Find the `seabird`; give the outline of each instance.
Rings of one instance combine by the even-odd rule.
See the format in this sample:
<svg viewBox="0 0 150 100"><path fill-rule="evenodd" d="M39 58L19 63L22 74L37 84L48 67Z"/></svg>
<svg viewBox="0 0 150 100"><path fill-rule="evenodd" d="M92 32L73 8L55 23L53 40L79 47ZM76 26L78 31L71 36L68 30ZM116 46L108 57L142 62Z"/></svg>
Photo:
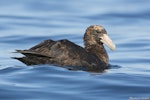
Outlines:
<svg viewBox="0 0 150 100"><path fill-rule="evenodd" d="M104 44L110 48L111 50L115 50L115 45L112 41L108 36L106 31L102 26L96 25L90 25L86 30L84 36L84 48L66 39L55 41L50 39L42 42L37 45L34 46L27 50L16 50L17 53L20 53L24 55L23 57L14 57L14 58L19 60L27 65L28 65L49 64L54 65L65 67L65 66L76 67L74 66L82 68L87 71L100 71L108 68L109 63L109 59L106 51L103 45Z"/></svg>

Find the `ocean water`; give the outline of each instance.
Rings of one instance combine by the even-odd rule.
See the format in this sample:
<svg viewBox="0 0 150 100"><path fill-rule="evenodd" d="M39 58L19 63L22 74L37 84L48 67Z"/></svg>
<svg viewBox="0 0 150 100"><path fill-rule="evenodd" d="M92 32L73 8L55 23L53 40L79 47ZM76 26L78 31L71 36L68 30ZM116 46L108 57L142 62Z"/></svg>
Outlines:
<svg viewBox="0 0 150 100"><path fill-rule="evenodd" d="M146 100L150 99L150 27L150 1L146 0L81 0L17 0L0 0L0 100ZM77 71L68 70L60 67L48 65L42 65L28 66L10 57L23 56L19 54L13 53L16 49L27 49L46 39L52 39L56 40L63 39L68 39L83 47L83 40L82 40L85 30L88 26L94 24L101 25L105 27L109 35L117 46L116 51L112 51L106 48L109 56L112 68L107 70L103 73L98 73L82 71L81 70Z"/></svg>

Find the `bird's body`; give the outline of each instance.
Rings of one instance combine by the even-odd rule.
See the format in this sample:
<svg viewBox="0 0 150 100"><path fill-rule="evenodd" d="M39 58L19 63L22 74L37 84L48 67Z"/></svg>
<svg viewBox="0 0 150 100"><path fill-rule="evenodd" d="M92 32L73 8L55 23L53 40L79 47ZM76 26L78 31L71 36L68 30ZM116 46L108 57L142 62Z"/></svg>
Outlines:
<svg viewBox="0 0 150 100"><path fill-rule="evenodd" d="M65 39L63 40L54 41L52 40L46 40L37 45L33 47L28 50L17 50L18 53L21 53L25 55L26 56L19 58L15 58L17 59L28 65L47 64L51 64L61 66L73 66L82 67L89 71L92 70L103 70L107 68L108 68L108 56L104 47L103 48L103 43L98 40L97 41L95 36L95 40L92 35L89 34L95 34L97 33L94 33L94 29L98 28L97 30L99 30L99 27L102 28L100 26L94 25L96 26L91 26L87 29L85 34L84 36L84 40L85 48L82 47L70 41ZM91 31L93 28L93 33Z"/></svg>

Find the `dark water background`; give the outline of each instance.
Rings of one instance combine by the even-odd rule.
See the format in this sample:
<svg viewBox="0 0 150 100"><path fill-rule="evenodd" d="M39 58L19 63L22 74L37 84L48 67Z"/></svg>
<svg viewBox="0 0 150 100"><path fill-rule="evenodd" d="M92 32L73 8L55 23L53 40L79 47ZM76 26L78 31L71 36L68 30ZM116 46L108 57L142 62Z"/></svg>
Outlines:
<svg viewBox="0 0 150 100"><path fill-rule="evenodd" d="M129 100L133 99L150 98L150 0L78 0L0 0L0 100ZM109 35L114 41L117 47L116 51L113 52L107 49L110 59L110 64L115 66L104 73L93 73L82 71L72 71L59 67L47 65L27 66L20 62L10 58L16 56L22 56L17 54L11 53L17 49L27 49L43 40L51 38L55 40L62 39L68 39L83 47L83 42L82 38L86 28L92 24L104 25Z"/></svg>

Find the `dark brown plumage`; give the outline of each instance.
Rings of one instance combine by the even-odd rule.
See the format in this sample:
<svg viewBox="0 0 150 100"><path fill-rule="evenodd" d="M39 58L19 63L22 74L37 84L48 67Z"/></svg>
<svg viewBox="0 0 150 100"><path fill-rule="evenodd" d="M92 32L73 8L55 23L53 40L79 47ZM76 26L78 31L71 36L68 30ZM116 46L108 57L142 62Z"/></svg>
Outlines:
<svg viewBox="0 0 150 100"><path fill-rule="evenodd" d="M87 28L85 33L84 36L84 42L85 48L81 47L70 41L65 39L63 40L54 41L52 40L46 40L43 42L33 47L28 50L17 50L17 53L21 53L26 56L19 58L15 58L28 65L47 64L51 64L61 66L74 66L82 68L85 70L90 71L103 70L107 68L108 68L108 56L103 44L104 43L113 50L115 49L115 46L110 39L106 34L107 34L106 30L101 26L96 25L92 25Z"/></svg>

